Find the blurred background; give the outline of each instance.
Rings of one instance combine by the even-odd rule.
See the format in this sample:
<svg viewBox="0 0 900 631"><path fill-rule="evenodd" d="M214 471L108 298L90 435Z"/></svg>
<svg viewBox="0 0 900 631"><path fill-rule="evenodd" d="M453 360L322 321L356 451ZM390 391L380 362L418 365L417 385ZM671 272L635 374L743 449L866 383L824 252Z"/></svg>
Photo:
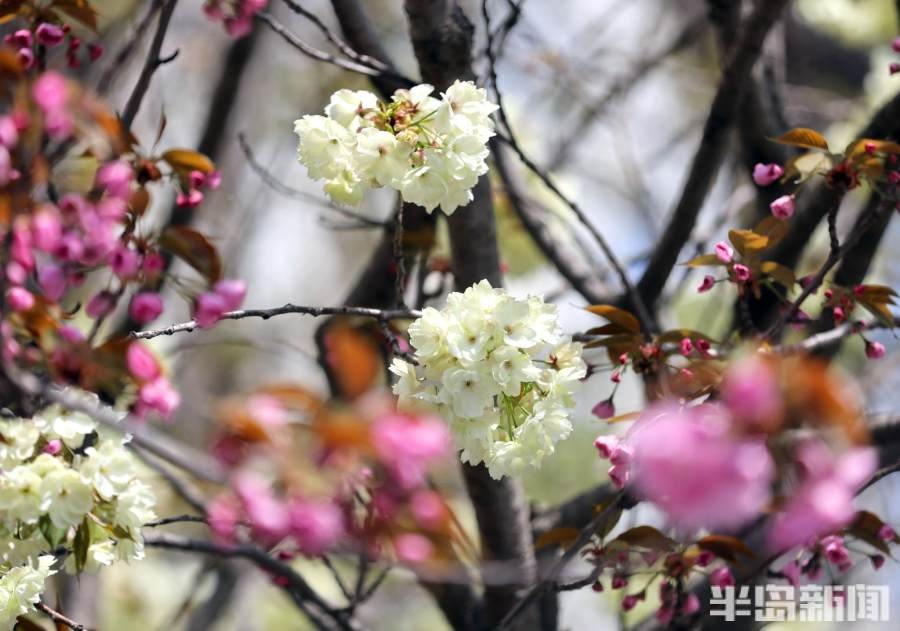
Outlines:
<svg viewBox="0 0 900 631"><path fill-rule="evenodd" d="M577 201L637 277L681 189L721 73L721 49L704 0L525 0L498 65L499 83L516 135L530 156L553 173L566 192ZM227 275L245 279L249 287L246 306L341 305L380 237L379 231L338 214L297 162L293 121L306 113L320 113L330 94L340 88L369 89L366 78L306 58L260 23L249 37L235 41L202 14L200 0L180 1L161 52L178 58L158 69L133 128L148 150L163 116L168 120L159 146L200 148L212 157L223 174L223 184L194 214L180 217L168 192L153 199L152 221L188 221L212 237L224 256ZM796 0L768 39L757 72L763 102L779 133L795 126L816 127L836 147L843 147L900 85L888 72L898 20L895 0ZM194 557L152 551L140 565L112 567L65 590L72 618L107 629L298 630L308 628L291 603L256 570L240 563L211 565ZM207 446L215 429L210 415L218 398L276 381L295 381L324 394L328 387L316 359L315 320L301 315L223 323L211 331L154 340L186 402L169 430L192 445ZM605 480L591 442L602 426L589 409L613 390L605 372L586 382L577 416L577 431L526 485L536 507L557 503ZM515 294L543 294L559 305L565 328L573 333L596 325L597 319L579 308L586 303L547 263L509 207L498 197L497 216L508 287ZM712 241L753 215L756 194L737 133L698 226L698 241ZM449 628L412 576L398 570L361 612L362 621L378 631ZM702 298L694 292L700 277L677 270L668 287L664 324L696 328L714 336L728 330L732 287L720 286ZM849 340L839 357L841 367L860 381L871 413L893 413L900 405L897 342L889 332L872 335L889 347L886 360L866 363L860 339ZM555 198L510 158L531 195L550 211L549 228L604 279L608 273L602 256ZM618 594L583 590L562 595L562 629L613 629L619 622ZM415 77L417 72L400 0L362 0L383 43L404 74ZM99 11L107 64L132 34L151 2L92 0ZM869 277L872 282L900 286L897 221L891 223ZM107 98L121 110L133 87L152 34L152 26L129 63L117 74ZM861 566L846 577L850 582L892 585L891 618L900 621L900 566L890 561L877 575ZM868 491L860 502L897 526L900 521L895 479L888 478ZM329 45L313 25L271 0L270 12L303 40L325 50ZM379 221L389 216L396 200L387 192L368 195L360 213ZM615 398L618 412L636 411L642 404L640 384L626 379ZM797 274L811 272L827 253L827 236L818 233ZM324 568L305 561L297 567L327 595L336 589ZM160 326L190 319L185 303L167 299ZM249 164L239 134L264 170L295 193L276 190ZM338 31L329 1L315 0L300 3ZM859 190L840 215L841 226L849 227L867 195ZM464 494L452 471L440 483L458 493L457 511L471 522ZM185 512L161 483L160 515ZM473 22L482 30L481 0L461 0ZM497 22L511 9L506 0L488 2ZM87 85L96 85L105 63L85 70ZM648 605L628 614L629 625L652 612ZM483 79L486 66L483 51L475 60ZM624 518L620 528L648 516Z"/></svg>

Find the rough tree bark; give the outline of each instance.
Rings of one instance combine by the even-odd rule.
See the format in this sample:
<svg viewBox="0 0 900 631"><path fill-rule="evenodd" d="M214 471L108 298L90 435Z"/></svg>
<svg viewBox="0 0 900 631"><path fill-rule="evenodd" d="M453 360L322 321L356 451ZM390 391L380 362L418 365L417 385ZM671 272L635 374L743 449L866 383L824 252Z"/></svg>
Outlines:
<svg viewBox="0 0 900 631"><path fill-rule="evenodd" d="M536 580L536 568L528 519L528 510L521 485L508 477L498 481L492 479L483 465L473 466L463 465L467 488L478 520L483 555L487 560L509 562L520 580L516 583L505 585L486 585L484 599L485 622L489 628L495 626L524 593L524 589ZM442 90L456 79L472 78L471 55L474 27L457 3L451 0L406 0L405 5L410 25L411 37L423 80ZM490 183L487 177L482 177L474 191L474 201L448 218L456 289L461 290L485 278L495 286L502 285ZM516 621L515 629L535 629L538 623L537 611L533 607Z"/></svg>

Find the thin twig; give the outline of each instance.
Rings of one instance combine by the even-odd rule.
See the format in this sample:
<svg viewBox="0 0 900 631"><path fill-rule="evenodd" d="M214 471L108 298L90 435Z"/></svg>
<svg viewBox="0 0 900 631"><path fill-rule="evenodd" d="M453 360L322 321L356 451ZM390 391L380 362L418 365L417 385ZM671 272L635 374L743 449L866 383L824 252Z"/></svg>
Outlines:
<svg viewBox="0 0 900 631"><path fill-rule="evenodd" d="M144 528L153 528L176 523L199 523L206 524L207 522L206 518L202 516L183 514L185 515L180 515L161 518L155 521L149 522L143 525Z"/></svg>
<svg viewBox="0 0 900 631"><path fill-rule="evenodd" d="M87 631L87 627L74 621L46 605L42 602L35 603L35 609L47 616L57 625L57 629L61 624L73 631Z"/></svg>
<svg viewBox="0 0 900 631"><path fill-rule="evenodd" d="M165 0L154 0L150 5L146 13L135 28L131 36L115 56L112 61L106 69L98 82L96 90L99 95L105 95L116 77L134 52L156 15L165 4Z"/></svg>
<svg viewBox="0 0 900 631"><path fill-rule="evenodd" d="M247 318L259 318L266 320L272 317L287 314L299 314L317 317L334 315L355 316L371 318L379 320L414 319L421 316L420 311L407 309L379 309L360 307L322 307L300 306L289 303L283 306L267 309L252 309L231 311L222 315L222 319L236 320ZM158 329L131 332L131 337L138 339L149 339L160 336L192 331L199 327L196 321L192 320Z"/></svg>
<svg viewBox="0 0 900 631"><path fill-rule="evenodd" d="M148 89L153 75L160 66L173 60L177 56L178 51L165 58L160 58L160 52L173 14L178 0L166 0L160 15L156 31L143 67L130 97L127 102L121 118L122 124L125 129L130 129Z"/></svg>
<svg viewBox="0 0 900 631"><path fill-rule="evenodd" d="M157 457L152 456L143 449L132 443L129 443L129 447L134 454L147 466L159 474L167 483L171 488L175 494L182 498L185 502L197 511L201 513L205 513L205 504L198 491L191 486L168 469L161 461L157 461Z"/></svg>

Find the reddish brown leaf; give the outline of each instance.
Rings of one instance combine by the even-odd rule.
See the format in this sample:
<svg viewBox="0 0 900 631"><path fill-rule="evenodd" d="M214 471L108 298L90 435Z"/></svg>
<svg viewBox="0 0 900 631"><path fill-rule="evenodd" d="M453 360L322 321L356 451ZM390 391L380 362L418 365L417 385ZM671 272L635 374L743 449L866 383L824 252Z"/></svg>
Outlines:
<svg viewBox="0 0 900 631"><path fill-rule="evenodd" d="M640 324L637 318L629 312L611 305L592 305L585 308L590 312L605 318L610 322L618 325L633 333L638 333L642 330Z"/></svg>
<svg viewBox="0 0 900 631"><path fill-rule="evenodd" d="M213 283L221 279L222 275L222 263L218 252L205 236L193 229L185 226L167 227L160 238L160 245L171 253L184 261L203 276L208 282Z"/></svg>
<svg viewBox="0 0 900 631"><path fill-rule="evenodd" d="M826 139L818 132L812 129L806 128L795 128L772 140L779 143L784 144L814 149L820 149L828 151L828 144Z"/></svg>

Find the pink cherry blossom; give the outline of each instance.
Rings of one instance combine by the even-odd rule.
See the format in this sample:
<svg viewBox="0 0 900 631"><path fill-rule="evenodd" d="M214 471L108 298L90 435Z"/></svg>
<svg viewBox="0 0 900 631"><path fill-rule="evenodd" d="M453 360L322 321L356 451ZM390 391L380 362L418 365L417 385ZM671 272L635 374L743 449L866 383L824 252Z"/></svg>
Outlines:
<svg viewBox="0 0 900 631"><path fill-rule="evenodd" d="M296 498L290 501L288 512L289 516L289 529L301 550L308 555L319 555L333 547L339 542L345 531L343 513L337 505L330 501L316 501Z"/></svg>
<svg viewBox="0 0 900 631"><path fill-rule="evenodd" d="M771 365L757 355L751 355L740 358L731 364L726 373L720 388L720 400L727 406L735 420L740 422L753 430L765 430L774 426L781 416L783 408L781 388Z"/></svg>
<svg viewBox="0 0 900 631"><path fill-rule="evenodd" d="M27 29L20 29L5 36L3 42L8 45L15 48L32 46L33 40L31 31Z"/></svg>
<svg viewBox="0 0 900 631"><path fill-rule="evenodd" d="M45 115L49 112L53 112L62 110L66 107L68 99L68 86L65 78L59 73L55 71L48 71L41 75L35 82L32 87L32 94L38 106L44 111Z"/></svg>
<svg viewBox="0 0 900 631"><path fill-rule="evenodd" d="M160 374L160 368L156 358L153 354L144 344L139 341L134 341L129 346L126 352L126 363L130 373L137 379L141 381L154 381Z"/></svg>
<svg viewBox="0 0 900 631"><path fill-rule="evenodd" d="M877 534L878 538L884 541L891 542L897 538L897 534L891 526L887 524L883 524L879 530Z"/></svg>
<svg viewBox="0 0 900 631"><path fill-rule="evenodd" d="M433 554L434 546L428 538L420 534L414 533L405 533L395 537L393 543L397 557L401 562L409 564L419 564L428 560Z"/></svg>
<svg viewBox="0 0 900 631"><path fill-rule="evenodd" d="M12 116L6 115L0 117L0 144L7 148L12 148L17 144L19 137L19 131Z"/></svg>
<svg viewBox="0 0 900 631"><path fill-rule="evenodd" d="M130 315L134 321L140 324L145 324L154 320L163 312L163 302L158 293L150 291L143 291L138 293L132 298L129 309Z"/></svg>
<svg viewBox="0 0 900 631"><path fill-rule="evenodd" d="M27 281L28 271L22 265L15 261L10 261L7 265L5 270L7 279L11 285L21 286Z"/></svg>
<svg viewBox="0 0 900 631"><path fill-rule="evenodd" d="M243 303L247 289L245 281L237 279L222 279L213 286L213 292L222 298L226 311L233 311L239 309Z"/></svg>
<svg viewBox="0 0 900 631"><path fill-rule="evenodd" d="M107 255L107 262L114 274L123 280L133 278L137 275L141 262L139 253L123 244L119 244Z"/></svg>
<svg viewBox="0 0 900 631"><path fill-rule="evenodd" d="M236 474L233 480L233 487L249 519L254 533L268 544L272 545L287 536L291 527L291 518L287 505L273 494L269 485L264 479L257 474L246 471Z"/></svg>
<svg viewBox="0 0 900 631"><path fill-rule="evenodd" d="M852 504L855 492L868 478L876 468L877 458L874 450L867 448L854 448L838 456L833 455L828 447L818 440L812 439L799 446L796 453L797 460L803 469L800 484L779 513L772 519L767 536L770 548L774 551L786 550L797 545L808 544L814 537L828 534L847 524L855 514Z"/></svg>
<svg viewBox="0 0 900 631"><path fill-rule="evenodd" d="M416 491L410 499L410 509L413 515L422 527L427 528L435 529L442 525L446 520L448 513L444 502L439 493L426 489Z"/></svg>
<svg viewBox="0 0 900 631"><path fill-rule="evenodd" d="M62 233L62 226L60 218L56 208L46 203L37 209L31 218L31 232L34 246L42 251L49 252L53 251L61 239Z"/></svg>
<svg viewBox="0 0 900 631"><path fill-rule="evenodd" d="M699 293L704 293L710 290L714 286L715 280L713 276L709 275L705 275L700 285L698 286L697 291Z"/></svg>
<svg viewBox="0 0 900 631"><path fill-rule="evenodd" d="M715 254L719 261L727 264L731 262L733 257L733 249L728 243L721 241L715 244L714 249Z"/></svg>
<svg viewBox="0 0 900 631"><path fill-rule="evenodd" d="M594 445L600 454L600 457L604 459L609 459L614 452L620 447L620 441L618 437L613 435L603 435L595 438Z"/></svg>
<svg viewBox="0 0 900 631"><path fill-rule="evenodd" d="M115 197L124 198L128 198L131 194L131 185L134 179L134 171L130 164L122 160L115 160L106 163L100 167L96 175L96 183L98 187L105 189L107 193Z"/></svg>
<svg viewBox="0 0 900 631"><path fill-rule="evenodd" d="M47 263L39 268L37 280L39 285L45 296L53 301L58 301L63 295L67 286L67 280L65 272L60 266L54 263Z"/></svg>
<svg viewBox="0 0 900 631"><path fill-rule="evenodd" d="M735 264L733 267L734 274L737 281L742 282L746 282L750 280L752 275L751 270L746 266L742 264Z"/></svg>
<svg viewBox="0 0 900 631"><path fill-rule="evenodd" d="M395 478L395 482L402 488L408 489L421 484L428 467L445 457L450 451L450 435L445 423L440 418L427 416L415 417L399 413L388 413L378 417L373 421L371 429L371 439L377 455Z"/></svg>
<svg viewBox="0 0 900 631"><path fill-rule="evenodd" d="M819 543L827 560L838 567L840 571L845 571L849 569L852 564L849 552L845 546L843 537L835 535L831 535L821 539Z"/></svg>
<svg viewBox="0 0 900 631"><path fill-rule="evenodd" d="M240 517L240 506L234 497L227 494L221 494L208 503L206 507L207 522L215 540L221 544L232 544L235 539L235 534Z"/></svg>
<svg viewBox="0 0 900 631"><path fill-rule="evenodd" d="M53 47L62 43L65 38L65 33L62 28L56 25L44 22L40 24L35 31L36 38L39 43L49 47Z"/></svg>
<svg viewBox="0 0 900 631"><path fill-rule="evenodd" d="M880 359L885 356L886 352L884 345L878 342L866 341L865 350L866 356L870 359Z"/></svg>
<svg viewBox="0 0 900 631"><path fill-rule="evenodd" d="M779 164L773 163L766 164L758 163L754 166L753 175L753 181L760 186L767 186L775 182L784 174L784 170Z"/></svg>
<svg viewBox="0 0 900 631"><path fill-rule="evenodd" d="M109 292L105 291L101 291L90 299L85 310L88 316L95 319L106 316L115 306L115 296Z"/></svg>
<svg viewBox="0 0 900 631"><path fill-rule="evenodd" d="M35 63L35 56L33 50L28 47L24 47L17 50L17 59L21 68L24 70L28 70L34 67Z"/></svg>
<svg viewBox="0 0 900 631"><path fill-rule="evenodd" d="M135 406L135 413L138 418L145 418L150 412L155 412L165 420L169 421L181 402L181 396L164 377L159 377L153 381L143 384L138 393L138 400Z"/></svg>
<svg viewBox="0 0 900 631"><path fill-rule="evenodd" d="M592 408L591 412L599 419L606 419L615 416L615 408L612 398L609 399L605 399L599 402Z"/></svg>
<svg viewBox="0 0 900 631"><path fill-rule="evenodd" d="M30 310L35 304L35 299L32 293L21 287L13 287L7 290L6 295L7 303L11 310L18 312Z"/></svg>
<svg viewBox="0 0 900 631"><path fill-rule="evenodd" d="M783 220L789 219L795 213L795 203L793 195L784 195L774 200L770 205L770 209L774 217Z"/></svg>
<svg viewBox="0 0 900 631"><path fill-rule="evenodd" d="M633 449L631 468L634 487L641 496L657 504L666 513L673 524L688 531L704 527L712 529L733 529L756 517L770 498L770 485L774 471L772 460L762 439L733 436L730 432L732 420L724 407L708 404L682 408L672 403L659 403L647 409L630 430L625 442Z"/></svg>
<svg viewBox="0 0 900 631"><path fill-rule="evenodd" d="M42 452L53 456L57 455L61 452L62 448L62 441L59 439L51 439L43 448Z"/></svg>
<svg viewBox="0 0 900 631"><path fill-rule="evenodd" d="M213 292L205 292L196 297L193 318L201 328L208 328L217 323L228 309L224 298L218 294Z"/></svg>
<svg viewBox="0 0 900 631"><path fill-rule="evenodd" d="M691 354L693 350L693 344L689 338L683 338L680 343L680 351L682 355L687 356Z"/></svg>
<svg viewBox="0 0 900 631"><path fill-rule="evenodd" d="M710 574L709 581L711 585L719 587L727 587L735 585L735 580L730 570L726 565L715 570Z"/></svg>

